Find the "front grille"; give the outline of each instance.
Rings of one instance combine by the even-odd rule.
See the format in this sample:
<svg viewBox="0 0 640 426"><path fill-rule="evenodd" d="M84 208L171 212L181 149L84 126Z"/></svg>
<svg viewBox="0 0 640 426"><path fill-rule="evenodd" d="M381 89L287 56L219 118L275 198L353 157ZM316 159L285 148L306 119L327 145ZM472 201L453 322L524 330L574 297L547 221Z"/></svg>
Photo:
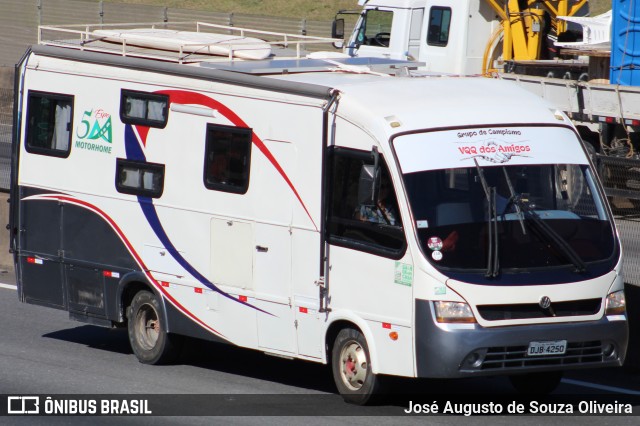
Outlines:
<svg viewBox="0 0 640 426"><path fill-rule="evenodd" d="M602 341L589 341L587 342L578 342L568 343L566 353L562 355L538 356L527 356L528 346L493 347L488 348L480 369L485 370L505 369L516 368L542 366L551 366L566 365L588 363L600 363L604 361L606 357L603 353Z"/></svg>
<svg viewBox="0 0 640 426"><path fill-rule="evenodd" d="M602 299L598 298L573 301L556 302L552 304L550 309L543 309L537 304L491 305L478 305L477 308L479 313L482 318L488 321L508 320L517 319L530 319L550 317L587 316L596 314L600 311Z"/></svg>

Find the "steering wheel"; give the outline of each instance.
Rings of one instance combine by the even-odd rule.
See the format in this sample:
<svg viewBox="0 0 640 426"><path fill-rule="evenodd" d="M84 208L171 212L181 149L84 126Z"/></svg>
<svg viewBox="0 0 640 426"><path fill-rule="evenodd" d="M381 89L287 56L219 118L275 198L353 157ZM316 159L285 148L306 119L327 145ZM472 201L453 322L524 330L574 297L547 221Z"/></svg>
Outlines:
<svg viewBox="0 0 640 426"><path fill-rule="evenodd" d="M390 33L388 32L380 32L375 35L372 40L378 45L382 47L388 47L390 42Z"/></svg>

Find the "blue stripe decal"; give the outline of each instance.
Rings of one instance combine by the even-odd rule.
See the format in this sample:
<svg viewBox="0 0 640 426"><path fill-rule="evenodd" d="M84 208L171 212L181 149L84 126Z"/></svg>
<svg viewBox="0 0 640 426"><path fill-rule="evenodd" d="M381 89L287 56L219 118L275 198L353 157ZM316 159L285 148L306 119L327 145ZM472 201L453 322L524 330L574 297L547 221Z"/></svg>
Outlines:
<svg viewBox="0 0 640 426"><path fill-rule="evenodd" d="M125 125L125 145L126 155L127 159L137 161L146 161L146 158L140 146L140 145L131 125Z"/></svg>
<svg viewBox="0 0 640 426"><path fill-rule="evenodd" d="M138 196L138 202L149 224L157 237L161 242L165 248L178 264L182 267L202 284L212 290L233 301L247 306L269 315L274 315L246 302L241 301L229 294L221 290L193 267L178 251L172 243L161 223L154 205L152 198ZM127 159L139 161L146 161L145 156L132 129L131 125L125 125L125 147Z"/></svg>

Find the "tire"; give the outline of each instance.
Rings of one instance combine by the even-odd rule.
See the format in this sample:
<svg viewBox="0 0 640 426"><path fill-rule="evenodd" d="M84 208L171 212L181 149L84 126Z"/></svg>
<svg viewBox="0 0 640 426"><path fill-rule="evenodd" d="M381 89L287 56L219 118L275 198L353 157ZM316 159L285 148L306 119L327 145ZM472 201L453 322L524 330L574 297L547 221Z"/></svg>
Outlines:
<svg viewBox="0 0 640 426"><path fill-rule="evenodd" d="M146 364L165 364L177 360L183 337L167 333L162 308L157 297L149 291L144 290L138 292L134 297L128 310L128 334L131 347L134 353L140 362Z"/></svg>
<svg viewBox="0 0 640 426"><path fill-rule="evenodd" d="M563 373L562 371L554 371L550 372L543 372L518 375L514 375L509 377L512 386L521 394L534 395L545 395L554 391L557 387L562 379Z"/></svg>
<svg viewBox="0 0 640 426"><path fill-rule="evenodd" d="M381 378L372 373L368 347L365 339L361 332L352 328L344 328L338 334L333 345L331 362L333 375L338 391L346 402L361 405L372 403L382 389Z"/></svg>

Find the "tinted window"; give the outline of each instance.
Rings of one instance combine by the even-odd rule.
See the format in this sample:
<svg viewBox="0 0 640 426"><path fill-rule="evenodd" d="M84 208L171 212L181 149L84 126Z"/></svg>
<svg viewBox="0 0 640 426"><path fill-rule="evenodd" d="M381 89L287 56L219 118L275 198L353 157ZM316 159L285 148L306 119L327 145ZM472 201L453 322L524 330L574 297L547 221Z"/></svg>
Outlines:
<svg viewBox="0 0 640 426"><path fill-rule="evenodd" d="M117 191L123 193L154 198L158 198L162 195L164 182L164 165L159 164L117 159L116 183Z"/></svg>
<svg viewBox="0 0 640 426"><path fill-rule="evenodd" d="M432 7L430 10L429 24L427 38L427 42L429 45L442 46L446 46L448 42L451 18L451 9L443 7Z"/></svg>
<svg viewBox="0 0 640 426"><path fill-rule="evenodd" d="M209 125L207 129L204 174L204 182L206 187L210 189L238 193L246 193L249 183L249 178L252 137L252 130L247 128L241 128L229 126Z"/></svg>
<svg viewBox="0 0 640 426"><path fill-rule="evenodd" d="M386 165L381 157L379 187L377 191L376 202L372 202L371 191L362 184L366 173L363 167L375 164L371 153L337 148L330 151L331 177L329 216L329 236L332 243L375 252L392 257L401 254L405 246L405 240L395 192Z"/></svg>
<svg viewBox="0 0 640 426"><path fill-rule="evenodd" d="M73 113L73 97L66 95L36 92L29 92L27 111L26 150L33 153L61 157L67 157L70 151L71 141L71 133Z"/></svg>
<svg viewBox="0 0 640 426"><path fill-rule="evenodd" d="M120 117L123 122L129 124L143 125L151 127L163 128L166 126L168 118L168 109L169 97L164 95L126 90L122 90L121 94Z"/></svg>

